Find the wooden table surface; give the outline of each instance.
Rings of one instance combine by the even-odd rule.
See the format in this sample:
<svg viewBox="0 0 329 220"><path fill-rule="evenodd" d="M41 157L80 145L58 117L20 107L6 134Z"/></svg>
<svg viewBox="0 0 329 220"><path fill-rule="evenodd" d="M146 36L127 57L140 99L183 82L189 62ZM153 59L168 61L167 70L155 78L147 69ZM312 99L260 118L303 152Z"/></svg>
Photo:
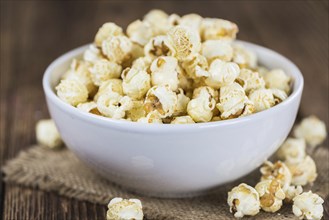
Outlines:
<svg viewBox="0 0 329 220"><path fill-rule="evenodd" d="M1 133L0 162L2 166L6 160L16 156L19 151L26 149L35 142L34 126L38 119L49 117L41 85L42 74L52 60L69 50L92 41L98 27L107 21L113 21L118 24L125 27L132 21L141 17L149 10L153 8L160 8L169 13L185 14L195 12L204 16L224 18L236 22L240 30L238 38L269 47L288 57L301 69L305 79L305 86L299 116L302 117L314 114L326 122L328 128L328 1L315 0L311 1L235 1L114 1L110 2L102 1L98 2L76 1L67 2L41 1L1 1ZM4 219L104 219L106 207L62 197L55 194L8 184L1 182L0 189L0 213Z"/></svg>

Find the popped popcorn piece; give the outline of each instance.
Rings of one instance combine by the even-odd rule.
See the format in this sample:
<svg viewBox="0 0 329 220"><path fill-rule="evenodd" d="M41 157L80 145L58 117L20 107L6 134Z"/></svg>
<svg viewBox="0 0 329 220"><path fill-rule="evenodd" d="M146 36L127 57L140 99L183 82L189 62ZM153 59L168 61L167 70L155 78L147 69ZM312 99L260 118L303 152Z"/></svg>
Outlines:
<svg viewBox="0 0 329 220"><path fill-rule="evenodd" d="M188 103L187 110L189 116L196 122L209 122L212 118L213 114L213 110L215 107L216 102L214 97L216 96L215 91L215 90L210 87L206 86L204 86L198 88L194 90L193 95L193 99Z"/></svg>
<svg viewBox="0 0 329 220"><path fill-rule="evenodd" d="M169 86L173 91L177 90L179 82L177 69L178 67L178 63L176 58L167 56L163 56L159 57L153 61L150 68L151 72L151 81L153 86L158 85L158 86L165 85L169 85Z"/></svg>
<svg viewBox="0 0 329 220"><path fill-rule="evenodd" d="M214 18L204 18L201 25L201 37L203 41L210 40L221 39L225 39L234 40L238 31L238 28L236 24L232 22L226 20Z"/></svg>
<svg viewBox="0 0 329 220"><path fill-rule="evenodd" d="M300 124L295 127L293 131L295 137L300 138L304 138L307 144L313 148L320 144L326 139L327 133L325 123L317 118L317 117L313 115L303 119Z"/></svg>
<svg viewBox="0 0 329 220"><path fill-rule="evenodd" d="M153 60L151 59L153 58L142 56L144 57L141 57L133 61L131 69L132 68L140 70L143 70L147 72L147 73L151 73L150 67Z"/></svg>
<svg viewBox="0 0 329 220"><path fill-rule="evenodd" d="M92 44L92 46L91 44L85 52L84 51L83 57L84 61L91 62L89 63L94 63L99 60L104 58L102 54L101 53L101 52L96 46Z"/></svg>
<svg viewBox="0 0 329 220"><path fill-rule="evenodd" d="M154 111L158 112L161 118L164 118L172 116L174 112L177 105L177 95L172 91L168 85L164 86L154 86L150 88L146 95L146 97L144 103L144 107L146 112L149 113Z"/></svg>
<svg viewBox="0 0 329 220"><path fill-rule="evenodd" d="M188 60L201 50L201 44L199 34L195 31L186 27L178 25L178 26L173 27L167 34L171 43L172 44L175 51L175 57L180 61Z"/></svg>
<svg viewBox="0 0 329 220"><path fill-rule="evenodd" d="M56 86L57 94L58 97L65 102L73 106L75 106L79 104L80 103L86 102L88 98L88 91L85 85L81 83L81 81L74 79L65 79L60 81L60 83Z"/></svg>
<svg viewBox="0 0 329 220"><path fill-rule="evenodd" d="M160 35L150 39L150 41L145 45L144 50L145 57L146 56L148 56L153 58L161 56L174 56L175 54L175 50L170 40L169 40L168 36L164 35Z"/></svg>
<svg viewBox="0 0 329 220"><path fill-rule="evenodd" d="M177 92L176 91L177 97L177 104L175 108L175 110L173 114L175 116L182 115L186 115L187 111L187 106L190 101L190 98L185 95L183 89L179 88Z"/></svg>
<svg viewBox="0 0 329 220"><path fill-rule="evenodd" d="M164 11L156 9L154 9L150 11L144 16L143 22L148 22L150 25L154 36L163 35L171 28L170 24L168 20L168 13L167 15Z"/></svg>
<svg viewBox="0 0 329 220"><path fill-rule="evenodd" d="M192 13L193 14L187 14L181 17L179 21L179 25L184 26L193 30L197 32L198 33L200 33L201 24L203 19L200 15Z"/></svg>
<svg viewBox="0 0 329 220"><path fill-rule="evenodd" d="M241 218L246 215L253 216L254 216L259 213L260 207L260 201L259 196L256 190L252 187L244 183L241 184L235 187L229 192L228 193L228 197L227 202L230 207L230 212L233 213L236 218Z"/></svg>
<svg viewBox="0 0 329 220"><path fill-rule="evenodd" d="M240 73L236 80L244 89L247 95L248 94L254 90L261 89L265 88L265 83L262 77L260 77L258 72L254 72L248 69L243 68L243 69L240 70Z"/></svg>
<svg viewBox="0 0 329 220"><path fill-rule="evenodd" d="M231 46L233 46L233 62L237 63L240 67L241 68L250 68L255 69L257 66L257 57L255 53L253 51L249 50L241 44L237 43L235 43Z"/></svg>
<svg viewBox="0 0 329 220"><path fill-rule="evenodd" d="M112 96L116 97L123 96L122 80L120 79L109 79L101 84L98 91L94 97L94 101L97 101L99 96L103 94L112 94Z"/></svg>
<svg viewBox="0 0 329 220"><path fill-rule="evenodd" d="M270 89L270 90L272 93L274 98L275 104L277 104L283 101L288 97L285 91L278 89Z"/></svg>
<svg viewBox="0 0 329 220"><path fill-rule="evenodd" d="M317 174L316 166L314 161L310 156L306 156L303 160L297 163L291 163L288 161L285 162L290 171L292 175L292 179L291 183L294 185L301 185L303 186L307 184L311 184L316 180Z"/></svg>
<svg viewBox="0 0 329 220"><path fill-rule="evenodd" d="M163 124L162 120L162 116L159 113L159 112L155 110L155 111L150 112L145 116L147 117L141 117L141 118L137 120L137 122L144 123L150 123L159 124Z"/></svg>
<svg viewBox="0 0 329 220"><path fill-rule="evenodd" d="M207 58L199 54L197 54L190 59L191 60L186 60L183 62L181 64L184 69L190 78L195 79L199 77L207 77L209 76L208 67L208 63Z"/></svg>
<svg viewBox="0 0 329 220"><path fill-rule="evenodd" d="M133 68L126 68L122 73L123 84L122 85L124 93L128 95L130 97L134 99L139 99L143 98L151 86L151 80L150 76L146 71Z"/></svg>
<svg viewBox="0 0 329 220"><path fill-rule="evenodd" d="M292 164L301 162L305 158L306 154L305 150L306 148L305 140L300 138L299 139L293 138L288 138L281 146L277 152L277 155L280 160L286 161Z"/></svg>
<svg viewBox="0 0 329 220"><path fill-rule="evenodd" d="M107 216L107 220L143 220L144 214L143 216L142 204L140 200L136 199L130 199L114 198L109 202L108 207Z"/></svg>
<svg viewBox="0 0 329 220"><path fill-rule="evenodd" d="M290 186L292 179L292 174L291 174L289 169L283 162L279 161L278 161L273 164L272 162L268 161L266 161L262 167L260 169L261 175L262 173L261 181L266 180L270 180L275 179L279 181L281 185L281 187L284 191Z"/></svg>
<svg viewBox="0 0 329 220"><path fill-rule="evenodd" d="M291 203L294 198L298 195L300 195L303 191L303 190L302 186L289 186L285 191L285 200L283 200L287 203Z"/></svg>
<svg viewBox="0 0 329 220"><path fill-rule="evenodd" d="M104 40L105 40L109 37L114 36L119 36L123 35L123 31L121 27L118 26L114 23L110 22L103 24L99 29L95 37L95 44L97 47L101 47Z"/></svg>
<svg viewBox="0 0 329 220"><path fill-rule="evenodd" d="M131 40L131 41L143 46L147 43L149 42L149 41L153 36L153 32L151 28L151 25L147 22L143 22L139 20L136 20L128 25L127 30L127 34Z"/></svg>
<svg viewBox="0 0 329 220"><path fill-rule="evenodd" d="M293 208L292 208L294 215L298 217L299 219L320 220L323 216L323 206L324 200L318 195L309 191L310 192L305 192L297 196L293 199Z"/></svg>
<svg viewBox="0 0 329 220"><path fill-rule="evenodd" d="M144 105L143 101L132 101L132 108L126 112L127 118L128 118L132 121L137 121L141 118L145 117L145 114Z"/></svg>
<svg viewBox="0 0 329 220"><path fill-rule="evenodd" d="M171 124L190 124L195 123L191 117L189 116L178 116L180 117L175 117L174 120L171 121Z"/></svg>
<svg viewBox="0 0 329 220"><path fill-rule="evenodd" d="M38 143L42 145L54 149L52 148L57 148L63 145L63 143L59 133L53 120L51 119L45 119L38 121L36 125L36 138Z"/></svg>
<svg viewBox="0 0 329 220"><path fill-rule="evenodd" d="M281 207L283 203L282 201L285 199L285 194L283 190L281 188L280 183L278 180L274 179L269 179L271 180L264 180L258 183L255 187L255 188L258 193L260 197L260 205L263 210L267 212L274 212L278 211Z"/></svg>
<svg viewBox="0 0 329 220"><path fill-rule="evenodd" d="M272 92L270 91L272 90L264 89L259 89L252 91L249 95L249 100L253 102L255 107L255 112L259 112L270 108L275 105L275 100Z"/></svg>
<svg viewBox="0 0 329 220"><path fill-rule="evenodd" d="M264 79L266 84L266 87L272 89L279 89L285 91L288 95L290 91L290 83L291 79L283 70L279 69L275 69L270 71L264 75Z"/></svg>
<svg viewBox="0 0 329 220"><path fill-rule="evenodd" d="M125 61L126 61L132 58L133 43L130 40L130 39L124 36L111 36L102 42L102 51L105 56L111 61L121 64Z"/></svg>
<svg viewBox="0 0 329 220"><path fill-rule="evenodd" d="M77 109L79 109L81 111L94 114L99 115L100 115L102 114L98 111L96 102L92 101L91 102L81 103L77 105Z"/></svg>
<svg viewBox="0 0 329 220"><path fill-rule="evenodd" d="M237 83L233 83L229 85L221 87L219 95L219 103L215 105L221 113L221 118L224 119L232 118L241 115L247 103L249 102L247 96L246 96L243 88Z"/></svg>
<svg viewBox="0 0 329 220"><path fill-rule="evenodd" d="M253 103L251 101L247 101L245 104L244 109L242 111L241 115L238 117L242 117L250 115L254 113L255 112L255 108Z"/></svg>
<svg viewBox="0 0 329 220"><path fill-rule="evenodd" d="M98 98L97 103L97 107L100 113L105 116L108 117L115 119L120 119L125 117L126 113L126 111L130 110L132 107L132 99L127 96L112 97L111 94L103 94Z"/></svg>
<svg viewBox="0 0 329 220"><path fill-rule="evenodd" d="M89 70L90 65L86 62L81 60L72 59L74 60L72 61L69 69L62 77L62 79L73 79L79 81L84 85L85 85L90 95L94 94L96 90L96 86L93 83L90 71Z"/></svg>
<svg viewBox="0 0 329 220"><path fill-rule="evenodd" d="M233 83L235 79L239 76L240 72L240 68L239 67L236 63L230 62L226 62L219 59L215 59L211 64L209 68L209 77L205 80L206 84L214 88L215 89L219 89L220 87L229 85Z"/></svg>
<svg viewBox="0 0 329 220"><path fill-rule="evenodd" d="M93 67L91 69L90 67L91 77L95 85L99 86L104 82L110 79L115 78L119 78L121 73L122 69L121 65L118 65L117 63L109 61L105 59L102 59L95 62Z"/></svg>
<svg viewBox="0 0 329 220"><path fill-rule="evenodd" d="M202 43L202 55L206 57L209 61L211 61L218 58L224 61L229 61L232 59L233 55L233 49L230 41L221 39L223 40L208 40Z"/></svg>
<svg viewBox="0 0 329 220"><path fill-rule="evenodd" d="M168 21L170 27L171 27L179 25L181 17L179 15L175 14L171 14L170 16L169 14Z"/></svg>

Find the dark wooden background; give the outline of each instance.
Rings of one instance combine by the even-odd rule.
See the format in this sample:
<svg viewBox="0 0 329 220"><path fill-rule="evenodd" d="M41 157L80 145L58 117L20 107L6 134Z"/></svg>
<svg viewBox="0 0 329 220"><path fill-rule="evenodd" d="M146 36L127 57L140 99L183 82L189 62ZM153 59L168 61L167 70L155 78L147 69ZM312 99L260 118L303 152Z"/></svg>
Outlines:
<svg viewBox="0 0 329 220"><path fill-rule="evenodd" d="M302 117L314 114L324 120L328 128L328 1L317 0L309 1L201 1L159 1L102 1L98 2L76 1L64 2L46 1L1 1L1 133L0 162L2 166L6 160L16 156L18 152L35 143L35 136L34 129L36 121L41 118L47 118L48 114L41 85L41 81L44 71L51 61L65 52L74 48L92 41L98 27L107 21L112 21L125 27L132 21L141 17L149 10L153 8L160 8L169 13L174 13L182 14L196 12L204 16L225 18L235 22L239 25L240 31L237 38L257 43L271 48L288 57L300 68L305 78L305 86L299 116ZM1 182L0 189L0 215L5 219L105 219L105 207L62 197L54 194L7 184ZM325 145L328 146L328 140Z"/></svg>

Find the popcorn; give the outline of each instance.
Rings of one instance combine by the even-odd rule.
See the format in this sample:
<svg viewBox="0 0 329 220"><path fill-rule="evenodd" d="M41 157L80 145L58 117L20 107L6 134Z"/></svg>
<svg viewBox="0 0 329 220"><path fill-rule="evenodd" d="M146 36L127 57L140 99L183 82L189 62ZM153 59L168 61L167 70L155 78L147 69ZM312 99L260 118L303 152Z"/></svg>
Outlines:
<svg viewBox="0 0 329 220"><path fill-rule="evenodd" d="M104 58L102 54L101 53L101 52L96 46L92 44L92 46L91 44L85 52L84 52L83 56L83 60L91 63L94 63L99 60Z"/></svg>
<svg viewBox="0 0 329 220"><path fill-rule="evenodd" d="M85 85L80 82L79 80L73 79L65 79L60 81L60 83L56 86L57 94L58 97L65 102L73 106L75 106L79 104L80 103L86 102L88 98L88 91Z"/></svg>
<svg viewBox="0 0 329 220"><path fill-rule="evenodd" d="M149 41L153 36L153 32L151 28L151 25L147 22L143 22L139 20L136 20L128 25L127 30L127 34L131 40L131 41L143 46L147 43L149 42Z"/></svg>
<svg viewBox="0 0 329 220"><path fill-rule="evenodd" d="M81 103L77 105L77 109L79 109L81 111L88 113L97 114L95 115L100 115L102 114L98 111L97 106L97 105L94 101L90 101L92 102Z"/></svg>
<svg viewBox="0 0 329 220"><path fill-rule="evenodd" d="M111 22L110 22L103 24L101 28L100 27L95 37L95 44L97 47L101 47L103 42L103 41L112 36L121 36L123 35L123 31L122 28Z"/></svg>
<svg viewBox="0 0 329 220"><path fill-rule="evenodd" d="M292 179L291 183L294 185L301 185L303 186L307 184L311 184L316 180L317 174L315 162L313 160L310 156L306 156L304 159L297 163L292 163L288 161L285 162L290 171L292 175Z"/></svg>
<svg viewBox="0 0 329 220"><path fill-rule="evenodd" d="M131 59L132 55L131 53L133 49L133 44L130 40L130 39L124 36L111 36L102 42L102 51L105 56L111 61L121 64L125 61Z"/></svg>
<svg viewBox="0 0 329 220"><path fill-rule="evenodd" d="M264 79L266 83L266 87L272 89L279 89L284 91L288 94L290 91L290 85L291 78L287 75L286 75L284 71L280 69L275 69L270 71L264 75Z"/></svg>
<svg viewBox="0 0 329 220"><path fill-rule="evenodd" d="M252 102L248 101L245 103L244 109L242 111L241 115L238 117L242 117L250 115L254 113L255 111L254 104Z"/></svg>
<svg viewBox="0 0 329 220"><path fill-rule="evenodd" d="M303 139L288 138L281 146L279 150L277 151L277 155L279 159L286 161L292 164L301 162L302 161L303 161L306 155L305 151L306 147L305 140Z"/></svg>
<svg viewBox="0 0 329 220"><path fill-rule="evenodd" d="M178 26L173 27L167 34L171 43L172 43L173 47L175 51L175 57L180 61L188 60L190 58L201 50L201 45L200 38L197 32L183 26L178 25Z"/></svg>
<svg viewBox="0 0 329 220"><path fill-rule="evenodd" d="M289 186L285 191L285 202L289 203L292 202L292 201L295 197L299 195L303 192L303 188L300 186Z"/></svg>
<svg viewBox="0 0 329 220"><path fill-rule="evenodd" d="M238 31L238 28L236 24L226 20L214 18L204 18L201 25L201 37L203 41L209 40L224 39L234 40Z"/></svg>
<svg viewBox="0 0 329 220"><path fill-rule="evenodd" d="M143 216L142 204L140 200L136 199L131 199L113 198L109 203L108 205L108 209L106 217L107 217L107 220L143 220L144 214Z"/></svg>
<svg viewBox="0 0 329 220"><path fill-rule="evenodd" d="M280 183L278 180L274 179L270 179L268 180L264 180L258 183L255 187L255 188L258 193L260 197L260 205L263 210L267 212L274 212L278 211L281 207L283 203L282 202L285 198L285 194L283 190L281 188Z"/></svg>
<svg viewBox="0 0 329 220"><path fill-rule="evenodd" d="M155 111L150 112L145 116L147 117L141 117L141 118L137 120L137 122L144 123L151 123L160 124L164 123L162 121L162 117L159 113L159 112L155 110Z"/></svg>
<svg viewBox="0 0 329 220"><path fill-rule="evenodd" d="M151 81L153 86L157 85L161 86L162 85L169 85L170 88L175 91L178 87L179 82L178 77L178 71L177 73L178 64L177 59L173 57L169 57L161 56L153 61L150 68L151 72Z"/></svg>
<svg viewBox="0 0 329 220"><path fill-rule="evenodd" d="M151 80L150 76L146 71L133 68L126 68L122 73L123 82L122 86L123 88L123 92L133 99L139 99L143 98L151 86Z"/></svg>
<svg viewBox="0 0 329 220"><path fill-rule="evenodd" d="M233 55L233 49L231 45L230 41L224 40L208 40L202 43L202 55L206 57L207 59L211 61L218 58L224 61L229 61L232 59Z"/></svg>
<svg viewBox="0 0 329 220"><path fill-rule="evenodd" d="M122 70L122 67L116 63L114 62L109 61L105 59L102 59L95 62L93 67L91 69L90 67L91 77L95 85L100 86L101 84L109 79L115 78L119 78Z"/></svg>
<svg viewBox="0 0 329 220"><path fill-rule="evenodd" d="M255 107L255 111L258 112L271 108L275 104L275 100L272 92L270 91L272 90L264 89L259 89L252 91L249 95L249 100L253 102Z"/></svg>
<svg viewBox="0 0 329 220"><path fill-rule="evenodd" d="M256 190L252 187L244 183L243 183L238 186L233 188L228 194L228 197L227 202L230 207L230 212L233 213L236 218L241 218L246 215L253 216L254 216L259 213L260 207L260 201L259 196Z"/></svg>
<svg viewBox="0 0 329 220"><path fill-rule="evenodd" d="M188 103L187 110L189 116L196 122L209 122L212 118L213 114L213 110L215 107L216 102L214 98L216 94L215 90L210 87L204 86L205 87L200 87L194 90L193 95L193 99Z"/></svg>
<svg viewBox="0 0 329 220"><path fill-rule="evenodd" d="M128 118L132 121L136 121L145 116L144 104L143 101L132 101L132 108L126 112Z"/></svg>
<svg viewBox="0 0 329 220"><path fill-rule="evenodd" d="M254 72L248 69L244 69L246 68L240 70L240 73L237 79L236 80L243 88L248 95L251 91L259 89L264 89L265 87L265 83L263 79L259 76L258 72Z"/></svg>
<svg viewBox="0 0 329 220"><path fill-rule="evenodd" d="M294 215L298 217L299 219L320 220L323 216L323 205L324 201L321 197L316 194L309 191L310 192L305 192L297 196L293 199L293 208L292 208Z"/></svg>
<svg viewBox="0 0 329 220"><path fill-rule="evenodd" d="M103 94L111 94L116 97L121 96L123 96L122 80L120 79L109 79L101 84L98 91L94 97L94 101L97 101L98 97Z"/></svg>
<svg viewBox="0 0 329 220"><path fill-rule="evenodd" d="M171 27L168 20L168 16L164 11L156 9L152 10L145 15L143 21L149 23L150 25L154 36L162 35L166 34L166 33L170 28Z"/></svg>
<svg viewBox="0 0 329 220"><path fill-rule="evenodd" d="M168 21L168 22L170 26L171 27L179 25L180 21L180 19L181 19L179 15L175 14L171 14L170 16L169 14Z"/></svg>
<svg viewBox="0 0 329 220"><path fill-rule="evenodd" d="M171 91L170 87L166 85L167 86L155 86L150 89L149 90L146 95L146 97L144 103L144 107L146 112L149 113L153 111L157 111L158 112L160 117L164 118L172 116L174 112L177 105L177 95L172 91Z"/></svg>
<svg viewBox="0 0 329 220"><path fill-rule="evenodd" d="M277 104L283 101L288 97L285 91L278 89L270 89L270 90L272 93L274 98L275 104Z"/></svg>
<svg viewBox="0 0 329 220"><path fill-rule="evenodd" d="M160 35L153 38L146 44L144 48L144 52L145 56L148 56L154 58L160 56L172 56L175 54L175 50L173 47L173 46L169 40L168 36L164 35Z"/></svg>
<svg viewBox="0 0 329 220"><path fill-rule="evenodd" d="M245 107L248 102L248 99L242 87L237 83L233 83L233 84L226 86L221 87L219 97L219 102L216 106L221 113L221 117L222 119L226 119L236 117L240 115L243 111Z"/></svg>
<svg viewBox="0 0 329 220"><path fill-rule="evenodd" d="M88 91L88 94L92 94L96 91L96 87L93 83L91 75L89 69L89 65L88 63L83 61L79 61L75 59L72 60L69 70L62 76L62 79L72 79L80 81L83 85L85 85Z"/></svg>
<svg viewBox="0 0 329 220"><path fill-rule="evenodd" d="M313 148L320 144L326 139L327 133L325 123L320 120L315 116L310 116L308 117L303 119L301 123L294 128L293 132L295 137L300 138L304 138L307 144L311 146Z"/></svg>
<svg viewBox="0 0 329 220"><path fill-rule="evenodd" d="M97 107L100 113L102 113L104 116L109 117L115 119L120 119L125 117L126 113L126 111L130 110L132 108L132 104L131 100L132 99L127 96L123 96L115 97L111 96L111 94L103 94L98 98L97 103Z"/></svg>
<svg viewBox="0 0 329 220"><path fill-rule="evenodd" d="M207 85L213 87L214 89L218 89L223 86L226 86L232 84L239 75L240 73L240 69L238 65L232 62L226 62L219 59L213 60L209 68L209 76L205 81Z"/></svg>
<svg viewBox="0 0 329 220"><path fill-rule="evenodd" d="M179 117L175 117L173 121L171 121L171 124L191 124L195 123L191 117L189 116L181 116Z"/></svg>
<svg viewBox="0 0 329 220"><path fill-rule="evenodd" d="M53 120L49 119L45 119L38 121L38 122L36 126L36 138L38 143L49 148L57 148L63 145L63 143L59 133Z"/></svg>
<svg viewBox="0 0 329 220"><path fill-rule="evenodd" d="M174 114L175 116L180 115L186 115L187 111L187 106L190 100L190 98L185 95L183 89L179 88L178 91L177 93L176 91L177 97L177 104L175 108Z"/></svg>
<svg viewBox="0 0 329 220"><path fill-rule="evenodd" d="M150 73L150 66L153 60L151 59L153 58L147 57L141 57L137 59L132 63L132 67L130 68L146 71L148 73Z"/></svg>
<svg viewBox="0 0 329 220"><path fill-rule="evenodd" d="M179 21L179 25L182 26L184 26L193 30L197 32L198 33L200 33L200 29L203 18L200 15L196 14L195 14L191 13L193 14L188 14L181 17Z"/></svg>
<svg viewBox="0 0 329 220"><path fill-rule="evenodd" d="M199 54L194 55L190 60L186 60L180 64L182 64L182 66L190 78L195 79L199 77L207 77L209 76L208 67L208 63L206 57L203 56Z"/></svg>
<svg viewBox="0 0 329 220"><path fill-rule="evenodd" d="M292 174L291 174L289 169L283 162L279 161L273 164L272 162L268 161L266 161L262 167L260 169L261 175L262 173L261 181L266 180L270 180L274 179L278 180L281 185L281 187L284 191L290 186L292 178Z"/></svg>
<svg viewBox="0 0 329 220"><path fill-rule="evenodd" d="M241 68L248 68L255 69L257 66L257 57L255 53L253 51L249 50L242 45L238 43L235 43L231 46L233 46L233 62L237 63L240 67Z"/></svg>

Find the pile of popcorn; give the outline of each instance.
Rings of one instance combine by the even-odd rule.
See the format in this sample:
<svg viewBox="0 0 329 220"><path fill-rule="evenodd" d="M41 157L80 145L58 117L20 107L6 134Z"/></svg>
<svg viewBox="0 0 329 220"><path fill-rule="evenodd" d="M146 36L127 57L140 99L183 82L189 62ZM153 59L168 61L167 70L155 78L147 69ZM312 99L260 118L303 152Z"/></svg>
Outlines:
<svg viewBox="0 0 329 220"><path fill-rule="evenodd" d="M233 188L228 194L227 202L230 207L230 211L236 218L240 218L246 215L253 216L259 213L260 209L266 212L277 212L282 206L284 202L288 204L292 203L292 210L295 216L301 219L320 220L323 215L323 206L324 200L318 195L309 191L304 193L302 187L307 185L311 186L317 177L317 172L315 162L310 156L306 154L306 145L312 150L324 141L327 135L325 124L315 116L311 116L303 119L301 123L294 128L293 133L295 137L290 137L285 141L277 152L277 157L279 160L274 163L267 160L260 169L262 175L260 181L253 187L243 183Z"/></svg>
<svg viewBox="0 0 329 220"><path fill-rule="evenodd" d="M137 20L128 25L125 34L122 28L111 22L106 23L101 26L96 34L94 42L84 53L82 58L73 60L69 69L63 76L56 88L58 97L64 101L82 111L115 119L146 123L161 123L182 124L215 121L241 117L265 110L285 100L290 92L290 86L292 79L281 69L269 70L258 65L256 55L242 45L234 41L238 30L237 25L229 21L216 18L203 18L196 14L188 14L181 17L176 14L169 15L159 10L152 10L141 20Z"/></svg>

